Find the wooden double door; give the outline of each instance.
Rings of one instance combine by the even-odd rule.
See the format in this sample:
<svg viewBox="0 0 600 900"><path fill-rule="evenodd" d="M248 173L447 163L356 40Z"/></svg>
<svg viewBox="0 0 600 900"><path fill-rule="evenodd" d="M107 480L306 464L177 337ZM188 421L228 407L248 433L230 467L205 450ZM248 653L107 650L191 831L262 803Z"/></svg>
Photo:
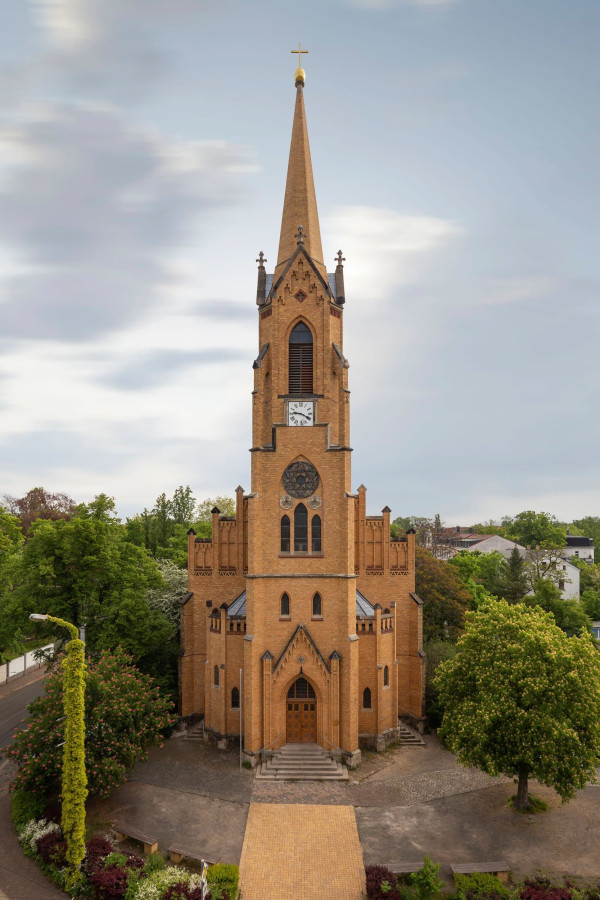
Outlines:
<svg viewBox="0 0 600 900"><path fill-rule="evenodd" d="M317 743L317 703L314 688L303 678L299 678L290 688L286 701L286 743Z"/></svg>

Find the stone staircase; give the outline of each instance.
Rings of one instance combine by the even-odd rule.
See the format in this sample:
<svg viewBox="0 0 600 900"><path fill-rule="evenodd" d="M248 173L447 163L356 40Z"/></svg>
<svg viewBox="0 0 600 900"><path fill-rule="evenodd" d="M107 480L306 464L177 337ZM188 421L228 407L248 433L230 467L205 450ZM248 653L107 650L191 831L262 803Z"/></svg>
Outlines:
<svg viewBox="0 0 600 900"><path fill-rule="evenodd" d="M184 740L189 741L204 741L204 718L194 724L186 730Z"/></svg>
<svg viewBox="0 0 600 900"><path fill-rule="evenodd" d="M398 722L399 730L399 741L404 746L425 746L424 740L421 734L409 726L400 718Z"/></svg>
<svg viewBox="0 0 600 900"><path fill-rule="evenodd" d="M286 744L270 759L262 764L256 774L256 780L271 781L289 781L293 782L310 781L348 781L348 772L346 767L330 758L323 748L315 744Z"/></svg>

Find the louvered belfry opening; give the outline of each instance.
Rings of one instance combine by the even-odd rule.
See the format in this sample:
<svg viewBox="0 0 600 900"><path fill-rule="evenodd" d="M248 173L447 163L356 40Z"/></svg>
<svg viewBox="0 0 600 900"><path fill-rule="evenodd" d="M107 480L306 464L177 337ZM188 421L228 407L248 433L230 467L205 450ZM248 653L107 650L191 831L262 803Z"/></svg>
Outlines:
<svg viewBox="0 0 600 900"><path fill-rule="evenodd" d="M296 395L313 394L313 339L309 327L303 322L299 322L292 330L289 341L289 395Z"/></svg>

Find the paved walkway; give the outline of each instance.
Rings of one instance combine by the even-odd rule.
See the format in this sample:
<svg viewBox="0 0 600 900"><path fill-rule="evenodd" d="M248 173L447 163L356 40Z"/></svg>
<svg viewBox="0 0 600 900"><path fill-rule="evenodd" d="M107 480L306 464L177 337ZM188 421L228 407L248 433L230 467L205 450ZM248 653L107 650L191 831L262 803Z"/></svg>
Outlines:
<svg viewBox="0 0 600 900"><path fill-rule="evenodd" d="M250 806L240 865L241 900L264 900L271 897L280 900L317 900L334 896L337 900L361 900L364 896L364 867L354 812L350 806L291 805L259 803Z"/></svg>

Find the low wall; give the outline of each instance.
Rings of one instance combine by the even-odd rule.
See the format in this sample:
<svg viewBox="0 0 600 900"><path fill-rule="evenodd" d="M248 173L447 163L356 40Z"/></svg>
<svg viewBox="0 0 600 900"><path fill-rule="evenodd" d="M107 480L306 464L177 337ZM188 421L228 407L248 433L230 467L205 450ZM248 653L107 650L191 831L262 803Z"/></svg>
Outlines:
<svg viewBox="0 0 600 900"><path fill-rule="evenodd" d="M0 665L0 685L19 677L23 677L25 674L33 669L40 668L43 663L36 660L34 656L36 651L30 651L25 654ZM36 649L49 651L55 649L52 643Z"/></svg>

